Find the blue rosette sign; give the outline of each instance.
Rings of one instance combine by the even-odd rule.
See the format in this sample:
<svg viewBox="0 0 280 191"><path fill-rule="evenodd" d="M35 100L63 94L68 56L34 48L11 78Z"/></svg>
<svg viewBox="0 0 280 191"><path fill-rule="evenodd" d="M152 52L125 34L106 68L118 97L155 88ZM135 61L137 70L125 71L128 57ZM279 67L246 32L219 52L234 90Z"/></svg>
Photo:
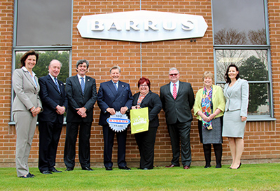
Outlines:
<svg viewBox="0 0 280 191"><path fill-rule="evenodd" d="M107 124L108 123L110 128L114 131L117 132L121 132L125 130L130 123L130 121L127 116L126 114L121 114L120 111L117 111L115 115L111 115L107 120Z"/></svg>

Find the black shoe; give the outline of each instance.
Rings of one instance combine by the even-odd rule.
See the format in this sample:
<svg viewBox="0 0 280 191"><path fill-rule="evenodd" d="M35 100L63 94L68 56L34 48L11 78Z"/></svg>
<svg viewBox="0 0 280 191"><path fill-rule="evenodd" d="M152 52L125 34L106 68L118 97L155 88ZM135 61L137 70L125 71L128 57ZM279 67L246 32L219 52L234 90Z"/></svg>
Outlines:
<svg viewBox="0 0 280 191"><path fill-rule="evenodd" d="M113 170L112 167L106 167L105 166L106 170L111 170L109 171Z"/></svg>
<svg viewBox="0 0 280 191"><path fill-rule="evenodd" d="M150 170L148 168L144 168L141 170Z"/></svg>
<svg viewBox="0 0 280 191"><path fill-rule="evenodd" d="M205 168L210 168L212 166L210 165L205 165L204 169Z"/></svg>
<svg viewBox="0 0 280 191"><path fill-rule="evenodd" d="M61 171L56 170L58 169L52 168L54 169L50 170L51 172L58 173L63 172Z"/></svg>
<svg viewBox="0 0 280 191"><path fill-rule="evenodd" d="M64 171L73 171L73 168L67 167L68 168Z"/></svg>
<svg viewBox="0 0 280 191"><path fill-rule="evenodd" d="M238 170L241 166L241 161L240 164L237 168Z"/></svg>
<svg viewBox="0 0 280 191"><path fill-rule="evenodd" d="M50 171L43 171L40 173L48 175L46 174L52 174L52 172Z"/></svg>
<svg viewBox="0 0 280 191"><path fill-rule="evenodd" d="M35 177L35 175L30 173L29 174L30 176Z"/></svg>
<svg viewBox="0 0 280 191"><path fill-rule="evenodd" d="M216 168L221 168L221 164L216 164Z"/></svg>
<svg viewBox="0 0 280 191"><path fill-rule="evenodd" d="M126 170L131 170L129 167L125 166L123 167L119 167L119 169Z"/></svg>
<svg viewBox="0 0 280 191"><path fill-rule="evenodd" d="M93 169L89 167L82 167L82 170L93 171Z"/></svg>
<svg viewBox="0 0 280 191"><path fill-rule="evenodd" d="M32 176L29 172L28 174L24 176L20 176L20 178L33 178L35 176Z"/></svg>

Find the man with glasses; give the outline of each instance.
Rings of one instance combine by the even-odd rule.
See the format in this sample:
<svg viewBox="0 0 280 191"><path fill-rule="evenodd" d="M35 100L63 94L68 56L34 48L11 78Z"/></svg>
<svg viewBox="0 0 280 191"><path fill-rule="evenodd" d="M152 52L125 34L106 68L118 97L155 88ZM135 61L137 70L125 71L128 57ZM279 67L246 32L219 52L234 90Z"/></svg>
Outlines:
<svg viewBox="0 0 280 191"><path fill-rule="evenodd" d="M171 168L176 166L180 166L179 160L180 152L180 140L181 142L181 156L182 164L184 169L189 169L191 164L191 157L190 136L191 122L193 118L192 115L191 110L194 104L194 95L193 90L190 83L178 81L180 76L179 71L175 68L171 68L169 71L169 75L170 83L165 85L160 88L160 97L162 102L163 110L165 111L166 121L171 141L173 156L171 163L167 168Z"/></svg>

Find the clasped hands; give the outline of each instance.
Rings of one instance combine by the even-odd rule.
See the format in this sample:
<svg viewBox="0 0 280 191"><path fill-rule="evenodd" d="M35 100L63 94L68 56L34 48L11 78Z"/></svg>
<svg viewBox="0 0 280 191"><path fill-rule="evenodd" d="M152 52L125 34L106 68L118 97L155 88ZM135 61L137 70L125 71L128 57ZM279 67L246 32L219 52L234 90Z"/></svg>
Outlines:
<svg viewBox="0 0 280 191"><path fill-rule="evenodd" d="M65 108L66 107L62 106L57 105L56 108L56 110L57 114L62 115L65 113Z"/></svg>
<svg viewBox="0 0 280 191"><path fill-rule="evenodd" d="M76 108L77 112L77 114L81 116L82 118L86 118L87 116L86 112L86 108L84 107L80 108Z"/></svg>
<svg viewBox="0 0 280 191"><path fill-rule="evenodd" d="M211 115L207 117L206 115L203 115L202 118L204 121L209 122L215 117L215 114L211 114Z"/></svg>
<svg viewBox="0 0 280 191"><path fill-rule="evenodd" d="M36 117L41 111L41 107L37 107L36 109L34 106L30 109L30 111L33 117Z"/></svg>
<svg viewBox="0 0 280 191"><path fill-rule="evenodd" d="M115 115L116 113L115 109L113 108L108 108L105 110L111 114L111 115ZM126 106L124 108L123 106L120 110L121 114L125 114L128 109Z"/></svg>

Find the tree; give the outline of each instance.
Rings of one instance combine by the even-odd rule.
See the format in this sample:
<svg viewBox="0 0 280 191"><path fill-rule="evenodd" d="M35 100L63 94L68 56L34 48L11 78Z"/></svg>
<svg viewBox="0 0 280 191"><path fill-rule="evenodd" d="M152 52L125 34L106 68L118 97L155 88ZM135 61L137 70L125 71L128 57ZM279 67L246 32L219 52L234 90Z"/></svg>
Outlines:
<svg viewBox="0 0 280 191"><path fill-rule="evenodd" d="M69 52L65 51L47 51L41 52L40 50L39 55L39 60L38 60L36 65L33 70L36 75L38 78L46 75L49 73L48 70L49 62L50 64L51 60L55 59L59 60L62 64L62 67L59 74L58 79L65 83L66 82L66 78L69 77ZM20 52L16 54L16 68L20 68L20 59L24 53Z"/></svg>
<svg viewBox="0 0 280 191"><path fill-rule="evenodd" d="M268 79L268 71L264 63L261 59L257 58L254 56L250 56L249 58L245 60L239 68L239 71L240 77L249 81L267 81ZM249 96L249 105L248 112L251 113L255 113L258 109L258 107L262 105L267 104L268 95L267 92L267 84L265 83L251 83L249 87L249 91L251 96Z"/></svg>
<svg viewBox="0 0 280 191"><path fill-rule="evenodd" d="M239 32L235 29L230 28L230 29L227 30L224 28L215 33L214 40L215 38L215 45L243 45L247 43L246 33L244 32Z"/></svg>

